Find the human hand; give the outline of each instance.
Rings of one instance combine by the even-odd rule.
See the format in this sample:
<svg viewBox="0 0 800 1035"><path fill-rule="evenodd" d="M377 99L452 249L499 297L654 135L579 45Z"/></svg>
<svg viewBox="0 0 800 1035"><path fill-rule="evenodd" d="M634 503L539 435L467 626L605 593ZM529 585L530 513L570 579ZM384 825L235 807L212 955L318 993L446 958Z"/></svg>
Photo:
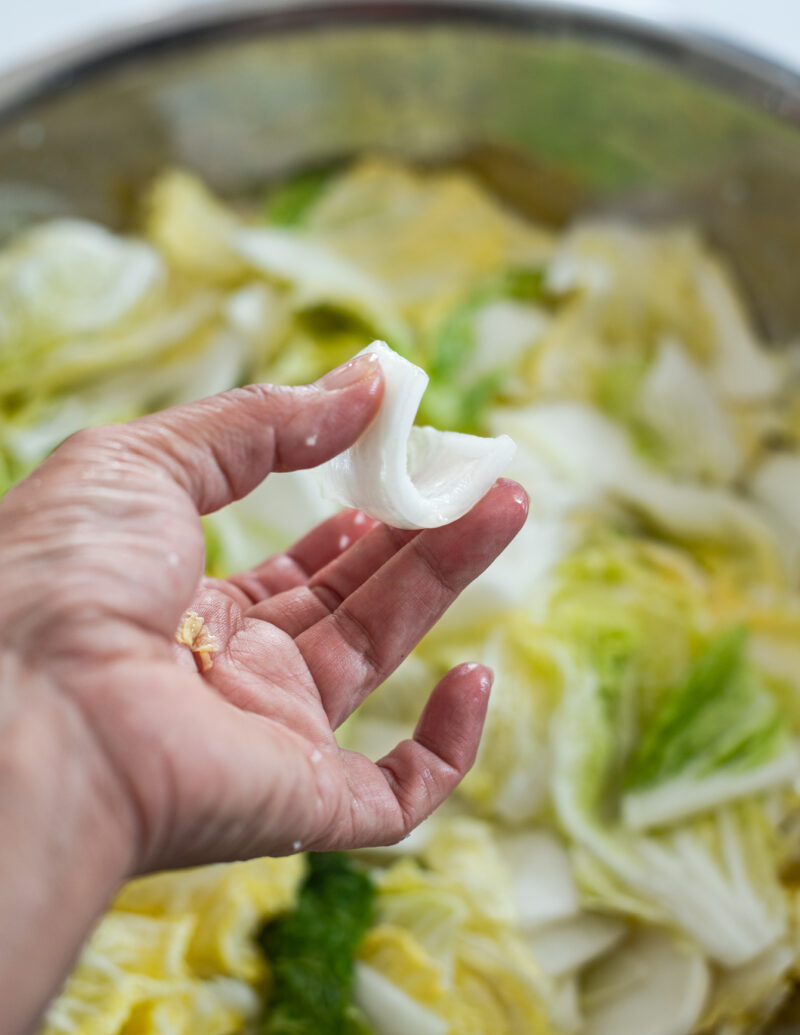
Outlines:
<svg viewBox="0 0 800 1035"><path fill-rule="evenodd" d="M524 521L528 499L515 483L499 482L467 516L450 526L414 534L379 525L357 512L344 512L315 529L286 554L225 582L204 578L204 544L200 516L250 492L269 472L314 466L350 446L374 415L383 390L378 366L364 356L305 389L253 386L127 424L80 432L0 502L0 825L0 842L15 848L0 854L0 1001L14 1004L4 1017L10 1032L23 1031L69 967L82 939L122 879L146 870L297 850L388 843L400 838L450 793L475 758L491 677L482 666L461 666L443 678L429 700L414 735L377 763L338 748L333 731L402 660L463 587L500 552ZM189 608L201 615L219 647L205 673L174 635Z"/></svg>
<svg viewBox="0 0 800 1035"><path fill-rule="evenodd" d="M270 472L317 465L350 445L373 416L383 390L378 369L365 357L307 388L250 387L127 424L82 432L63 445L35 474L10 492L0 507L0 566L7 591L0 607L0 643L26 676L27 705L53 709L91 745L92 776L76 776L77 794L100 796L113 818L115 836L127 849L126 872L304 849L387 843L400 839L452 790L474 759L491 678L480 666L460 666L435 688L413 738L376 764L337 747L333 731L402 660L460 591L501 551L523 523L528 500L516 484L502 481L466 516L451 526L414 534L377 525L356 512L346 512L321 525L284 556L226 582L203 579L204 549L200 516L246 494ZM201 614L220 648L203 674L188 650L175 644L175 631L188 607Z"/></svg>

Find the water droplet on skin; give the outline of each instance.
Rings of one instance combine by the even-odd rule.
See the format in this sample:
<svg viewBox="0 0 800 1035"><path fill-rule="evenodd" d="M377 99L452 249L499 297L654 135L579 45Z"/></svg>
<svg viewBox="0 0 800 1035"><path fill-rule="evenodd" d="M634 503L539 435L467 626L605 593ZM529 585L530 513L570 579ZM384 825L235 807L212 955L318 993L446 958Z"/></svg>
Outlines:
<svg viewBox="0 0 800 1035"><path fill-rule="evenodd" d="M363 525L366 521L366 516L363 512L359 511L354 514L353 519L353 524L358 525Z"/></svg>
<svg viewBox="0 0 800 1035"><path fill-rule="evenodd" d="M298 852L301 850L302 844L301 840L297 840L292 843L292 848L294 852Z"/></svg>
<svg viewBox="0 0 800 1035"><path fill-rule="evenodd" d="M341 535L338 545L341 552L349 546L351 541L349 537L345 535Z"/></svg>
<svg viewBox="0 0 800 1035"><path fill-rule="evenodd" d="M315 764L319 763L322 759L322 753L318 749L314 749L310 757L310 761Z"/></svg>
<svg viewBox="0 0 800 1035"><path fill-rule="evenodd" d="M305 440L306 446L312 447L316 445L318 436L315 433L314 435L308 436Z"/></svg>

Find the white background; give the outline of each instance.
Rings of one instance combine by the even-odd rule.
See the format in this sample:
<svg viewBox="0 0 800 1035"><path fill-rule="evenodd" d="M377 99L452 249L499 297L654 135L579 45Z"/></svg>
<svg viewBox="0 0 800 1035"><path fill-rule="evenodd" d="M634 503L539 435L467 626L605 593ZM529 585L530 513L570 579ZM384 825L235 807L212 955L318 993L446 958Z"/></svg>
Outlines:
<svg viewBox="0 0 800 1035"><path fill-rule="evenodd" d="M584 0L580 6L620 11L667 25L693 28L712 33L776 59L800 72L800 0ZM187 0L0 0L0 72L16 64L109 29L148 20L187 6Z"/></svg>

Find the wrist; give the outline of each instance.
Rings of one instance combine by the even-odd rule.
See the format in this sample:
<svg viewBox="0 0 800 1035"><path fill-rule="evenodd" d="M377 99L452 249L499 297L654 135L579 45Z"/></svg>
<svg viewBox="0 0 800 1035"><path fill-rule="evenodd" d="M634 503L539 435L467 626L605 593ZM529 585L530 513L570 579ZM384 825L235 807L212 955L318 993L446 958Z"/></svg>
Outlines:
<svg viewBox="0 0 800 1035"><path fill-rule="evenodd" d="M90 930L131 868L135 845L135 823L124 793L76 705L47 677L27 670L12 654L0 652L0 913L0 1002L4 1002L4 1030L14 1033L27 1031L58 990Z"/></svg>

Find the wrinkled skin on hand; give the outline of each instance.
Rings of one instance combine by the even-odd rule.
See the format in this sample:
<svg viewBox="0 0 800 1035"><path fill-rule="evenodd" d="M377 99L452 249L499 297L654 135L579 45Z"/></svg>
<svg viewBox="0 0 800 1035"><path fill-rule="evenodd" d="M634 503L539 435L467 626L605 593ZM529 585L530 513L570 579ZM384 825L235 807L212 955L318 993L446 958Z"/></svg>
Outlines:
<svg viewBox="0 0 800 1035"><path fill-rule="evenodd" d="M395 842L449 795L474 760L492 678L485 668L465 664L449 673L433 691L413 736L377 763L337 747L334 730L402 660L458 594L505 547L524 521L528 499L517 484L500 481L470 513L452 525L419 533L399 532L347 510L317 528L281 556L225 582L204 578L204 545L200 517L250 492L268 473L317 465L351 445L375 413L383 390L379 368L365 356L305 388L249 387L126 424L77 433L0 503L0 564L4 588L0 609L0 773L6 764L24 794L0 794L0 821L19 831L22 857L39 809L64 816L66 831L48 814L48 853L64 853L61 880L69 882L66 860L81 830L92 843L92 881L109 882L69 948L54 954L61 971L119 879L148 870L303 849L326 849ZM174 636L187 609L197 611L220 647L206 673ZM76 867L74 900L79 902L88 878Z"/></svg>

